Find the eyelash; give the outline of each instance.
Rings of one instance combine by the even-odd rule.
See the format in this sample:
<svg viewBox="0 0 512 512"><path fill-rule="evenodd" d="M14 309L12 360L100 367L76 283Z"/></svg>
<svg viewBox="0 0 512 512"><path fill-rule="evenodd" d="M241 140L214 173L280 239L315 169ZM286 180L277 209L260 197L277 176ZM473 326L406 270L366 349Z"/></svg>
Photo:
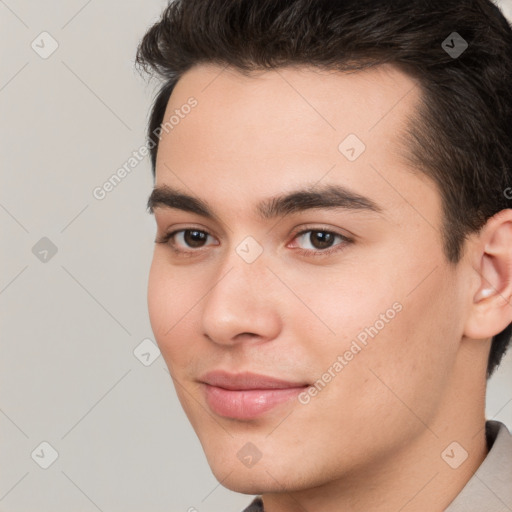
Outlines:
<svg viewBox="0 0 512 512"><path fill-rule="evenodd" d="M323 257L339 252L345 249L346 245L353 243L353 240L339 233L322 228L316 227L303 230L298 232L293 236L293 240L307 233L316 232L320 232L326 234L331 234L341 239L342 243L330 247L324 250L312 250L296 248L294 250L299 254L304 256ZM208 235L210 234L206 231L193 228L186 228L169 232L160 237L155 240L155 243L164 244L168 244L173 251L180 256L189 257L193 256L202 251L203 248L188 250L177 249L174 241L169 243L174 236L179 233L189 231L196 231Z"/></svg>

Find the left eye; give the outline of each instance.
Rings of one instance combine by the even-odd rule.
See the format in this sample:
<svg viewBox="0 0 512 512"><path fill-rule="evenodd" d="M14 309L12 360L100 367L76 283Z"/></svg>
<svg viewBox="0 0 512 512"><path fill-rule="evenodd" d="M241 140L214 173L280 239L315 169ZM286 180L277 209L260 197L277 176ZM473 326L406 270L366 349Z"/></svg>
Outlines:
<svg viewBox="0 0 512 512"><path fill-rule="evenodd" d="M344 236L325 230L309 230L299 233L294 239L300 240L303 245L302 248L307 250L318 251L322 251L333 247L333 244L336 239L343 241L349 241Z"/></svg>

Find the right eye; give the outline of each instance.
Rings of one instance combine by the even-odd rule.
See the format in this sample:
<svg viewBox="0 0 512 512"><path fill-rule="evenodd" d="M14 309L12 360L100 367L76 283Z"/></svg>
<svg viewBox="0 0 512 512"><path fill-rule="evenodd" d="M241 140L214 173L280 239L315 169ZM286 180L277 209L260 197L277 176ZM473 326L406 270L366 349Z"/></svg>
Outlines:
<svg viewBox="0 0 512 512"><path fill-rule="evenodd" d="M187 229L183 229L172 231L155 240L156 243L167 244L176 252L187 253L195 252L195 249L204 247L208 237L213 238L212 236L205 231L191 228Z"/></svg>

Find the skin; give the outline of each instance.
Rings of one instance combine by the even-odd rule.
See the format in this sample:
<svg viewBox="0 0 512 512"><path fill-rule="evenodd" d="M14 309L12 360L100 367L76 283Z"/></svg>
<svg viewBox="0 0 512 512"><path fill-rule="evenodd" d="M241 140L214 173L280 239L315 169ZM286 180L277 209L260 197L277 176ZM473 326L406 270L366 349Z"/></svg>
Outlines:
<svg viewBox="0 0 512 512"><path fill-rule="evenodd" d="M190 255L176 254L169 243L156 243L147 292L151 325L185 411L200 440L213 473L223 486L241 493L262 494L266 512L311 511L442 511L455 498L487 454L484 431L485 372L491 337L510 323L512 210L504 210L466 240L463 258L456 266L448 262L442 248L440 195L434 183L407 163L398 138L422 93L413 79L389 65L351 74L293 67L244 75L233 69L203 64L190 69L179 81L169 100L165 120L193 95L199 105L160 139L155 186L168 185L206 201L217 217L213 220L174 208L156 207L157 238L172 230L199 229L211 234L201 247L190 247L182 236L174 237L175 247ZM396 302L402 309L307 405L293 399L250 421L221 417L209 409L198 380L207 370L220 369L233 373L246 371L312 384L324 374L364 328L373 325ZM253 209L258 201L309 185L341 184L377 203L382 211L311 209L274 219L261 219ZM336 238L337 253L315 256L311 238L294 235L309 228L350 236L351 244ZM352 163L337 148L350 132L365 143L367 149ZM262 246L263 253L249 265L235 250L250 235ZM440 455L455 440L469 455L457 469L452 469ZM245 467L236 454L249 441L263 454L254 467Z"/></svg>

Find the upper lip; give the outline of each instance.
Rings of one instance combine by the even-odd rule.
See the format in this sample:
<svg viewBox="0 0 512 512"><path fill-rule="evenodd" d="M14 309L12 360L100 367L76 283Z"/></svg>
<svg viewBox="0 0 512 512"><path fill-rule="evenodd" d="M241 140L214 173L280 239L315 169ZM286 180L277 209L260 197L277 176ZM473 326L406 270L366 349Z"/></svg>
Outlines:
<svg viewBox="0 0 512 512"><path fill-rule="evenodd" d="M287 381L264 375L247 372L232 374L221 370L206 372L199 380L212 386L219 387L230 390L270 389L284 389L302 387L309 385L303 382L295 382Z"/></svg>

